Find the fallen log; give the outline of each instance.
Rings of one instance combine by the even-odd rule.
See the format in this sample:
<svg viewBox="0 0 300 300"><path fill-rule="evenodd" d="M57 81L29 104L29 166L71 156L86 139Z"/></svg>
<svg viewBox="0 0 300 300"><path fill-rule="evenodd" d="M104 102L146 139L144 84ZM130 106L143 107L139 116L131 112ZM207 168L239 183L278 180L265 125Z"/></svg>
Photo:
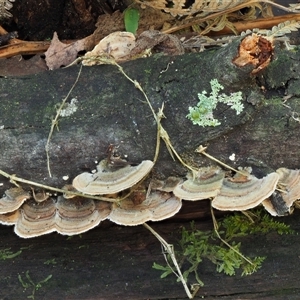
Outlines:
<svg viewBox="0 0 300 300"><path fill-rule="evenodd" d="M225 162L235 166L268 167L273 170L280 167L297 168L300 160L297 150L299 132L297 87L299 63L299 52L278 49L270 66L256 76L249 75L254 66L237 67L231 62L237 55L239 43L235 42L226 47L193 54L173 57L154 57L147 59L142 59L122 64L126 73L141 84L149 98L156 112L164 105L164 114L166 118L161 121L177 151L191 165L202 166L212 163L194 152L200 144L209 146L209 152ZM76 112L67 117L60 117L49 144L50 165L53 177L48 175L45 147L52 121L56 114L57 108L74 83L79 71L79 66L30 76L0 79L2 93L0 105L1 115L0 147L1 161L0 169L11 174L45 184L61 187L68 182L63 180L63 176L69 176L69 181L84 170L93 170L96 162L106 157L108 146L112 144L118 147L119 154L134 163L153 158L156 144L157 127L153 116L140 91L120 73L116 67L109 65L83 67L78 81L67 102L73 98L77 100ZM218 105L214 115L223 123L216 127L202 127L194 125L186 118L188 107L196 105L198 93L210 89L209 81L216 77L224 87L225 93L242 91L244 99L244 110L239 116L225 105ZM171 175L185 176L186 170L177 161L173 161L164 145L161 145L160 158L154 170L156 175L165 178ZM293 96L283 106L281 98L287 94ZM229 158L234 153L235 159L232 163Z"/></svg>
<svg viewBox="0 0 300 300"><path fill-rule="evenodd" d="M299 51L288 51L277 48L273 60L267 68L255 76L250 75L254 66L238 67L231 62L237 55L239 42L234 42L227 47L175 57L155 57L133 61L122 65L126 73L142 85L156 112L164 105L165 118L161 123L167 131L174 147L186 162L193 165L204 166L212 163L193 151L201 144L209 147L207 152L234 166L252 166L256 175L263 175L279 167L298 168L300 160L298 150L300 126L297 113L299 102L297 87L299 78ZM65 185L64 176L68 175L69 181L84 170L95 169L95 162L105 158L109 144L116 145L121 156L134 163L153 158L156 144L157 127L153 116L141 93L114 66L102 65L93 67L84 67L68 102L73 98L77 99L77 109L72 115L60 118L58 123L59 131L54 131L49 148L50 162L53 178L48 175L45 147L52 120L56 113L57 107L73 85L80 70L78 66L31 76L0 79L1 92L0 169L30 180L58 187ZM18 279L18 273L24 279L28 270L34 283L46 278L50 273L53 277L42 285L45 300L53 297L75 299L139 299L186 298L181 285L170 277L159 281L159 273L151 268L154 261L162 261L159 244L151 234L146 236L144 227L119 227L105 221L101 226L80 237L75 237L70 240L56 234L21 241L12 232L11 228L0 227L4 247L17 251L22 247L27 247L17 259L2 262L2 274L12 274L10 278L2 277L1 292L5 298L24 298L24 289ZM282 294L297 295L298 281L298 270L293 266L297 256L297 236L280 237L271 234L260 238L250 237L244 248L254 255L266 255L259 250L267 245L267 263L263 265L263 269L251 277L237 278L221 276L208 266L204 269L201 277L206 284L199 294L208 298L218 296L233 299L256 299L262 295L274 299L280 299ZM216 109L215 115L223 124L213 128L204 128L194 125L186 118L188 107L197 103L197 93L210 89L209 81L216 77L225 88L225 93L243 91L245 110L238 116L222 104ZM165 178L170 175L186 176L187 169L170 157L166 148L162 143L159 159L152 173L153 177ZM157 223L153 227L170 242L176 242L180 234L176 230L183 222L170 221L169 223ZM193 203L193 209L202 217L207 215L207 202ZM285 219L294 229L298 229L298 213ZM212 223L204 220L199 226L202 230L211 229ZM3 178L2 192L12 185ZM188 220L200 216L189 212ZM283 104L283 96L293 96Z"/></svg>

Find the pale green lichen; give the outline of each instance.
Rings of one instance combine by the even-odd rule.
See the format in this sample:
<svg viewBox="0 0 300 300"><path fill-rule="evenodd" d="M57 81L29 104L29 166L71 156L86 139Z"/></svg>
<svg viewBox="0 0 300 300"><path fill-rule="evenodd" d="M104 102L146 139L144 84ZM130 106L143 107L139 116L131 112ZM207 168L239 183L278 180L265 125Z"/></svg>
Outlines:
<svg viewBox="0 0 300 300"><path fill-rule="evenodd" d="M213 114L213 110L216 108L218 103L223 103L228 105L231 109L235 110L237 115L241 113L244 107L241 101L243 100L242 96L242 92L231 93L230 95L222 94L218 94L224 87L219 83L217 79L210 80L211 90L209 97L206 91L198 94L199 101L195 107L189 107L189 113L186 117L192 121L194 125L198 125L203 127L208 126L217 126L221 124L219 120L214 118Z"/></svg>

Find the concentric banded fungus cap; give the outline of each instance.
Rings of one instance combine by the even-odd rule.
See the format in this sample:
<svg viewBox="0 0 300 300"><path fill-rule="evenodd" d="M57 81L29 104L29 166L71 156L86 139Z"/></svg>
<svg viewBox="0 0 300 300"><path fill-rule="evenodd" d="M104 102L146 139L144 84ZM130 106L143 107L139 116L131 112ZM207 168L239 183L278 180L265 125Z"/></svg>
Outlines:
<svg viewBox="0 0 300 300"><path fill-rule="evenodd" d="M182 179L177 177L171 176L166 179L167 180L162 180L152 179L150 184L150 188L154 190L157 190L167 192L173 192L174 188L183 181L182 180Z"/></svg>
<svg viewBox="0 0 300 300"><path fill-rule="evenodd" d="M50 198L45 201L38 203L33 200L30 200L23 204L23 205L20 209L20 216L18 220L15 225L15 233L19 236L23 238L29 238L38 236L49 233L55 231L55 222L56 208L54 199Z"/></svg>
<svg viewBox="0 0 300 300"><path fill-rule="evenodd" d="M191 173L188 175L188 179L181 184L177 185L173 191L174 195L182 199L187 200L193 200L191 201L206 199L216 196L220 191L225 174L220 168L216 167L204 167L199 169L198 173L196 175L194 179Z"/></svg>
<svg viewBox="0 0 300 300"><path fill-rule="evenodd" d="M15 233L23 238L29 238L38 236L57 231L59 233L67 235L73 235L82 233L91 229L98 225L102 220L106 219L110 212L111 203L100 201L93 202L95 200L78 197L71 199L66 199L59 195L57 202L50 198L44 202L38 203L33 200L26 202L20 209L20 215L15 226Z"/></svg>
<svg viewBox="0 0 300 300"><path fill-rule="evenodd" d="M15 187L5 191L5 195L4 197L0 199L0 214L2 214L15 211L16 210L23 204L25 200L29 199L30 197L29 193L25 191L21 188L19 187Z"/></svg>
<svg viewBox="0 0 300 300"><path fill-rule="evenodd" d="M291 212L291 208L293 204L296 200L300 198L300 170L295 170L284 168L280 168L276 170L279 175L278 187L285 192L277 192L273 193L271 197L263 201L262 203L264 207L271 215L276 216L283 216L288 214Z"/></svg>
<svg viewBox="0 0 300 300"><path fill-rule="evenodd" d="M279 191L274 191L272 195L268 198L263 201L262 204L267 211L273 216L284 216L290 213L290 207L287 206L282 196L282 193L278 192Z"/></svg>
<svg viewBox="0 0 300 300"><path fill-rule="evenodd" d="M279 180L278 184L281 189L285 189L286 193L282 193L282 196L287 206L291 207L295 200L300 199L300 170L295 170L284 168L280 168L275 171L279 174Z"/></svg>
<svg viewBox="0 0 300 300"><path fill-rule="evenodd" d="M151 220L152 221L158 221L169 218L176 214L180 209L182 204L180 199L174 196L170 193L163 192L159 191L152 191L142 203L138 204L134 204L133 200L129 198L125 199L118 203L114 203L113 207L108 219L117 224L130 226L139 225Z"/></svg>
<svg viewBox="0 0 300 300"><path fill-rule="evenodd" d="M223 180L223 184L219 194L213 199L212 204L213 207L220 210L236 211L234 210L243 211L255 207L261 203L265 199L269 197L274 191L279 178L278 174L274 172L260 179L250 174L243 176L237 173L234 178L226 178Z"/></svg>
<svg viewBox="0 0 300 300"><path fill-rule="evenodd" d="M129 188L136 184L148 174L151 170L153 166L153 162L149 160L142 161L138 166L132 166L128 165L119 169L115 170L109 167L106 159L101 161L97 167L98 171L97 173L93 174L85 172L81 174L74 178L73 182L73 186L79 191L86 194L93 195L113 194Z"/></svg>
<svg viewBox="0 0 300 300"><path fill-rule="evenodd" d="M20 216L20 211L18 208L18 210L4 214L0 214L0 224L7 225L12 225L16 224L16 223Z"/></svg>
<svg viewBox="0 0 300 300"><path fill-rule="evenodd" d="M71 199L66 199L60 196L56 205L57 211L55 227L58 233L66 235L74 235L82 233L87 231L99 225L101 221L107 218L111 210L111 204L107 202L100 201L96 204L95 200L79 197Z"/></svg>

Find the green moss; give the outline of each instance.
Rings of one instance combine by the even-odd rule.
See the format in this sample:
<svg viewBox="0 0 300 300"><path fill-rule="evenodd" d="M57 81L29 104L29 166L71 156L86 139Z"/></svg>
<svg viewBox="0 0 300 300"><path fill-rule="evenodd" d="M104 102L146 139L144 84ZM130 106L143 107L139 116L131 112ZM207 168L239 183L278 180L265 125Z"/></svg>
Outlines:
<svg viewBox="0 0 300 300"><path fill-rule="evenodd" d="M223 236L223 241L218 240L218 235L214 230L204 231L198 230L193 221L190 229L183 228L181 240L179 242L180 250L176 252L177 259L187 268L183 273L184 279L188 280L189 275L193 273L198 283L202 286L204 285L199 276L199 268L204 260L208 260L216 266L216 271L230 276L235 275L237 269L242 271L241 275L249 275L257 271L261 266L266 257L260 256L250 258L240 254L242 242L236 239L244 238L252 234L265 234L269 232L274 231L281 235L284 234L293 234L294 232L289 226L281 222L276 221L263 210L254 210L254 220L241 213L235 213L224 218L219 225L219 234ZM170 262L165 266L154 263L153 268L162 271L161 279L173 273ZM226 245L222 242L224 241L228 244Z"/></svg>

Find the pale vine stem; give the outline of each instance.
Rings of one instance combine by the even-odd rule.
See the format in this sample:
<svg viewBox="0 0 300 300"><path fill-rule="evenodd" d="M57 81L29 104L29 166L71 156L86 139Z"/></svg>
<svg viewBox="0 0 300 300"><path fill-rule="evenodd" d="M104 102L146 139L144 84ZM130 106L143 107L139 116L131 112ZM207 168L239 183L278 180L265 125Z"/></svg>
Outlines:
<svg viewBox="0 0 300 300"><path fill-rule="evenodd" d="M159 241L163 246L165 250L169 254L172 261L177 271L177 273L172 270L175 275L179 278L183 285L187 295L190 298L188 299L192 299L193 297L182 274L179 266L176 259L173 247L173 245L169 244L152 228L146 223L144 223L143 226L149 230Z"/></svg>
<svg viewBox="0 0 300 300"><path fill-rule="evenodd" d="M97 200L101 200L109 202L117 202L122 200L124 198L120 199L116 198L116 199L107 197L97 196L90 195L78 192L71 191L63 189L56 188L51 186L49 186L32 181L21 178L14 175L9 174L1 170L0 169L0 174L10 180L10 182L18 186L15 182L21 182L30 185L38 187L55 192L62 193L70 195L78 196Z"/></svg>
<svg viewBox="0 0 300 300"><path fill-rule="evenodd" d="M78 81L81 74L82 66L81 64L76 80L69 91L67 95L62 101L58 109L57 109L55 118L52 120L51 125L50 131L49 133L45 147L47 162L47 166L49 177L52 177L50 165L50 159L49 150L51 137L52 137L55 126L58 128L58 120L62 109L63 109L66 102L76 85Z"/></svg>
<svg viewBox="0 0 300 300"><path fill-rule="evenodd" d="M211 207L211 214L213 222L214 230L218 238L228 247L241 257L250 264L253 265L253 262L233 247L226 241L221 237L218 231L218 224L214 214L212 206Z"/></svg>

